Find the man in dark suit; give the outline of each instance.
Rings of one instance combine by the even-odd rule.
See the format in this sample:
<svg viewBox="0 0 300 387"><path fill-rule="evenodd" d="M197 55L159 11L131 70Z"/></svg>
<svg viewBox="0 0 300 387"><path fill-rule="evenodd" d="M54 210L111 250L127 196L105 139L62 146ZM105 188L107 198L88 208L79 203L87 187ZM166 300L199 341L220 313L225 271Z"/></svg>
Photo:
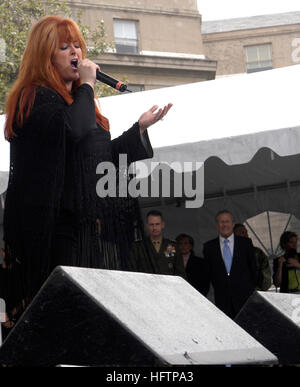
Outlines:
<svg viewBox="0 0 300 387"><path fill-rule="evenodd" d="M234 224L233 215L227 210L223 210L218 213L216 217L216 225L219 235L217 238L209 241L204 244L203 252L205 265L206 279L203 292L206 296L211 282L214 289L215 305L231 318L236 316L252 293L255 289L256 279L256 268L253 245L250 239L233 235Z"/></svg>
<svg viewBox="0 0 300 387"><path fill-rule="evenodd" d="M186 277L183 260L175 242L163 236L163 232L165 227L165 223L161 211L153 210L147 213L146 226L149 236L142 240L134 242L130 254L130 269L134 271L157 274L174 275L178 275L184 278Z"/></svg>

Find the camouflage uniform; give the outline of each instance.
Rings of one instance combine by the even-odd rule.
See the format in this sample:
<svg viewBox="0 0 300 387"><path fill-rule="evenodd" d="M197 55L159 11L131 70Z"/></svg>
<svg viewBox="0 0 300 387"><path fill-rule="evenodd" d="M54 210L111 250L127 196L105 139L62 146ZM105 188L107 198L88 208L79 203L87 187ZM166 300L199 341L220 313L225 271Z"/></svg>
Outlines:
<svg viewBox="0 0 300 387"><path fill-rule="evenodd" d="M130 255L130 269L133 271L149 273L171 275L178 275L186 278L184 266L182 257L175 242L167 238L163 238L158 253L149 237L144 240L137 241L133 244Z"/></svg>
<svg viewBox="0 0 300 387"><path fill-rule="evenodd" d="M269 289L272 283L272 279L270 266L269 263L268 258L264 252L259 248L258 247L254 247L256 263L257 267L257 277L256 290L263 291L265 291Z"/></svg>

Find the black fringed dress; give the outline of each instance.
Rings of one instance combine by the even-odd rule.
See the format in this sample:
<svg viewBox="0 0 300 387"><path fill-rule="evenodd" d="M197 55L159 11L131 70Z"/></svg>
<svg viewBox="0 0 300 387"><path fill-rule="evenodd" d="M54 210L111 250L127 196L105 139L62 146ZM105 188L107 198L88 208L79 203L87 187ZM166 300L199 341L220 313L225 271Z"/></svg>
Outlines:
<svg viewBox="0 0 300 387"><path fill-rule="evenodd" d="M114 140L110 139L110 133L97 125L96 120L93 89L87 84L83 84L76 91L73 104L69 106L57 92L45 87L38 87L33 108L28 119L22 128L13 127L17 136L12 139L10 145L11 156L9 182L6 197L4 220L4 236L9 279L8 302L11 306L22 300L32 299L55 266L64 265L95 268L126 269L128 254L136 232L142 229L142 224L136 199L126 198L99 197L95 189L100 176L95 173L99 162L110 161L118 168L119 154L126 154L128 163L154 156L146 131L141 137L138 123Z"/></svg>

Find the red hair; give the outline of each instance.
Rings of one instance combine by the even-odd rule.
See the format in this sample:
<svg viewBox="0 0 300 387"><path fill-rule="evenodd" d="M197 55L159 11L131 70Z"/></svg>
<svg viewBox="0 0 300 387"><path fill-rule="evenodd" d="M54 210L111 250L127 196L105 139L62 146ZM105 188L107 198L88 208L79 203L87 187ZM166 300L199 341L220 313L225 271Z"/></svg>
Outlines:
<svg viewBox="0 0 300 387"><path fill-rule="evenodd" d="M58 16L46 16L37 22L30 31L27 43L22 59L18 77L9 94L5 105L6 121L4 131L6 140L14 136L13 125L15 118L18 126L22 127L29 115L34 103L37 86L44 86L56 90L64 99L69 105L73 103L73 98L69 93L64 83L52 62L53 55L62 42L78 42L82 51L82 58L86 58L86 45L83 37L76 23L69 19L65 19ZM95 103L96 116L96 120L99 125L106 130L109 130L109 122L100 112ZM79 87L80 83L78 80L73 86L73 90Z"/></svg>

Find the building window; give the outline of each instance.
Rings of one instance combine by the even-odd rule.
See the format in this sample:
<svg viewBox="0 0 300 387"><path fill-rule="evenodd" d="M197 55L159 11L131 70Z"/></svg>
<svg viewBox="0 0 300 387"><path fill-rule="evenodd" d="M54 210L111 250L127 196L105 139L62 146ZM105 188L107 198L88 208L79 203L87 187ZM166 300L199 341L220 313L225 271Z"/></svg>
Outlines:
<svg viewBox="0 0 300 387"><path fill-rule="evenodd" d="M114 19L114 32L115 44L116 52L121 54L125 53L138 54L138 43L137 22L130 20Z"/></svg>
<svg viewBox="0 0 300 387"><path fill-rule="evenodd" d="M272 69L272 48L271 44L265 44L261 45L245 46L246 57L247 73L255 72L260 71Z"/></svg>

